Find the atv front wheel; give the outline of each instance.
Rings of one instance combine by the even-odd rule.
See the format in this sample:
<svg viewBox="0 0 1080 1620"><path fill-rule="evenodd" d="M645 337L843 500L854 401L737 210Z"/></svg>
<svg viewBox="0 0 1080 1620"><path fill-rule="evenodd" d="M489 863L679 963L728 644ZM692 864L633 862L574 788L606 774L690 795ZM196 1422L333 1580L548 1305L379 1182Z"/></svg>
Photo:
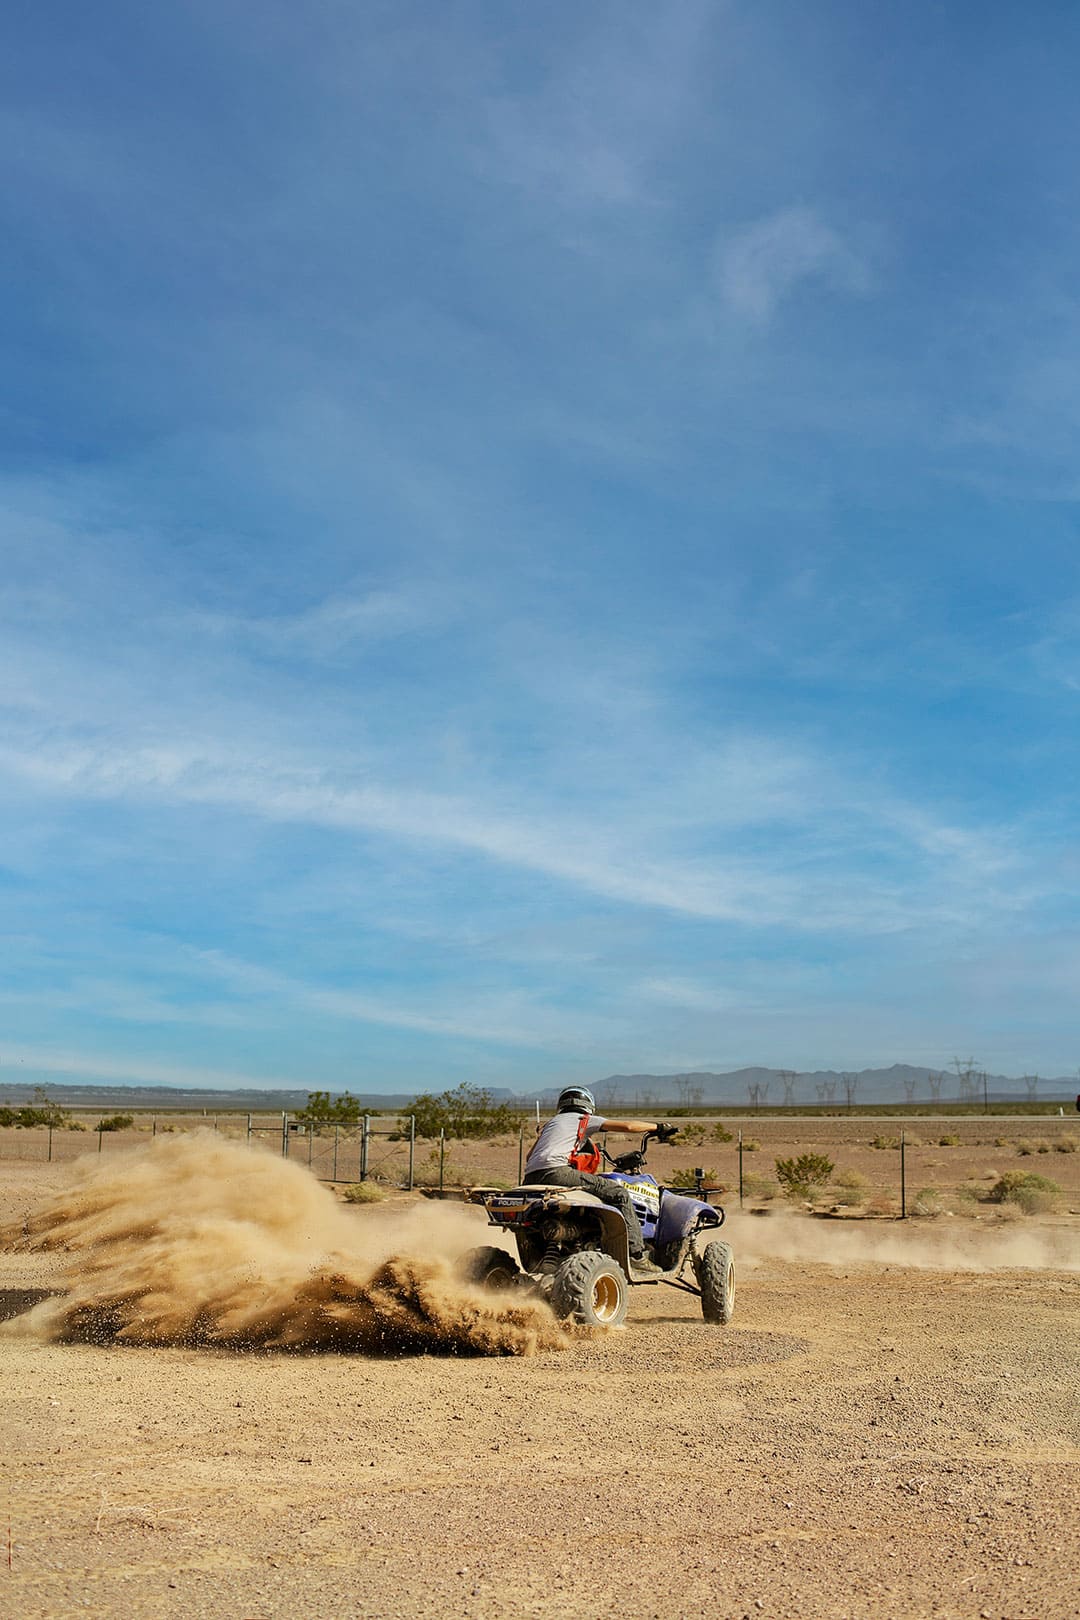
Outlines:
<svg viewBox="0 0 1080 1620"><path fill-rule="evenodd" d="M621 1325L628 1312L628 1284L622 1269L603 1252L591 1250L574 1254L559 1266L554 1275L551 1296L551 1303L556 1315L562 1318L573 1318L587 1325L611 1327Z"/></svg>
<svg viewBox="0 0 1080 1620"><path fill-rule="evenodd" d="M715 1239L701 1253L694 1256L694 1267L701 1292L703 1317L706 1321L725 1325L730 1322L734 1313L735 1297L735 1271L732 1251L728 1243Z"/></svg>
<svg viewBox="0 0 1080 1620"><path fill-rule="evenodd" d="M475 1286L492 1291L504 1291L513 1287L520 1274L520 1269L515 1259L505 1251L496 1247L484 1245L468 1251L460 1263L459 1272L465 1281Z"/></svg>

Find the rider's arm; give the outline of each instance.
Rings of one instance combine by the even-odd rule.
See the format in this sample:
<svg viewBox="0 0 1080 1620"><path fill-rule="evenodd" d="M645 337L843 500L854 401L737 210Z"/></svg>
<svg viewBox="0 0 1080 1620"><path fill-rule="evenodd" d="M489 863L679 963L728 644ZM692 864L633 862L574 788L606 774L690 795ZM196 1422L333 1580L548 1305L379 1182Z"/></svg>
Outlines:
<svg viewBox="0 0 1080 1620"><path fill-rule="evenodd" d="M638 1120L617 1120L606 1118L602 1128L607 1131L635 1134L653 1133L657 1128L656 1122L646 1122Z"/></svg>

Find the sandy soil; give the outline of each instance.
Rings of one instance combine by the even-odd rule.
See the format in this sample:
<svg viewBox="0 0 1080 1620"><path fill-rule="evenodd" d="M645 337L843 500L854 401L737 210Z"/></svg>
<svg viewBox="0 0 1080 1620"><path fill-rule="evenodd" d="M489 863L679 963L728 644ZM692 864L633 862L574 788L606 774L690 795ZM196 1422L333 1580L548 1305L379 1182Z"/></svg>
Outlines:
<svg viewBox="0 0 1080 1620"><path fill-rule="evenodd" d="M1076 1221L1027 1221L997 1228L965 1221L850 1225L748 1217L728 1223L741 1268L737 1320L727 1329L705 1326L694 1298L667 1288L635 1289L628 1329L531 1358L387 1358L44 1343L0 1336L3 1533L0 1610L18 1616L197 1616L617 1616L925 1616L1055 1620L1080 1613L1080 1421L1075 1392L1080 1363ZM57 1283L58 1256L0 1254L0 1308L8 1316ZM22 1215L69 1176L63 1167L0 1163L0 1221ZM488 1236L481 1211L469 1211L479 1242Z"/></svg>

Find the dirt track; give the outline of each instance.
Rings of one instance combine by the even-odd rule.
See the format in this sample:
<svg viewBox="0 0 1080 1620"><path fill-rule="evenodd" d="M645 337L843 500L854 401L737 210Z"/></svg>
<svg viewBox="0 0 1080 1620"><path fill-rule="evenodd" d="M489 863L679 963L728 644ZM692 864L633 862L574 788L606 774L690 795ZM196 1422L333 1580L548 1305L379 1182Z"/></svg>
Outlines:
<svg viewBox="0 0 1080 1620"><path fill-rule="evenodd" d="M1070 1269L940 1270L847 1259L833 1266L769 1254L826 1251L834 1224L808 1221L782 1241L782 1222L747 1219L730 1232L744 1259L736 1324L706 1328L693 1298L662 1287L635 1291L629 1330L532 1359L386 1359L63 1345L0 1338L4 1496L12 1526L11 1570L0 1568L3 1611L22 1616L382 1616L503 1615L916 1616L1065 1617L1079 1613L1080 1422L1075 1395L1080 1362L1080 1275ZM7 1314L56 1277L52 1256L0 1255L0 1300ZM3 1165L0 1218L20 1213L64 1178L54 1167ZM872 1228L913 1253L941 1240L946 1223ZM1046 1235L1066 1256L1076 1224L1023 1222L1024 1238ZM959 1241L991 1257L997 1234L966 1225Z"/></svg>

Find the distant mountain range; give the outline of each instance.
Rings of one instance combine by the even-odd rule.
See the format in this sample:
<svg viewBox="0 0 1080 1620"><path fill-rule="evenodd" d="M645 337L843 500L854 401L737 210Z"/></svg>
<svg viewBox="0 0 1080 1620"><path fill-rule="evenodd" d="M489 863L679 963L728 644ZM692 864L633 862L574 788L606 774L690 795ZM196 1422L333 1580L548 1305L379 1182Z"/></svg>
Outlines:
<svg viewBox="0 0 1080 1620"><path fill-rule="evenodd" d="M589 1083L603 1110L701 1105L739 1107L847 1105L868 1104L964 1100L965 1085L970 1087L968 1101L981 1102L984 1094L981 1070L964 1083L954 1070L937 1070L897 1064L888 1067L849 1072L826 1070L800 1073L764 1067L749 1067L727 1072L643 1073L613 1075ZM44 1088L51 1099L71 1107L200 1112L297 1111L307 1105L307 1089L200 1089L159 1086L48 1083ZM986 1099L997 1102L1073 1101L1080 1084L1075 1077L1036 1078L1033 1094L1029 1077L986 1076ZM354 1086L348 1087L370 1111L403 1109L417 1092L374 1093ZM558 1087L520 1093L504 1087L488 1087L494 1099L531 1107L537 1098L542 1106L554 1104ZM0 1103L20 1104L33 1098L34 1084L0 1080Z"/></svg>

